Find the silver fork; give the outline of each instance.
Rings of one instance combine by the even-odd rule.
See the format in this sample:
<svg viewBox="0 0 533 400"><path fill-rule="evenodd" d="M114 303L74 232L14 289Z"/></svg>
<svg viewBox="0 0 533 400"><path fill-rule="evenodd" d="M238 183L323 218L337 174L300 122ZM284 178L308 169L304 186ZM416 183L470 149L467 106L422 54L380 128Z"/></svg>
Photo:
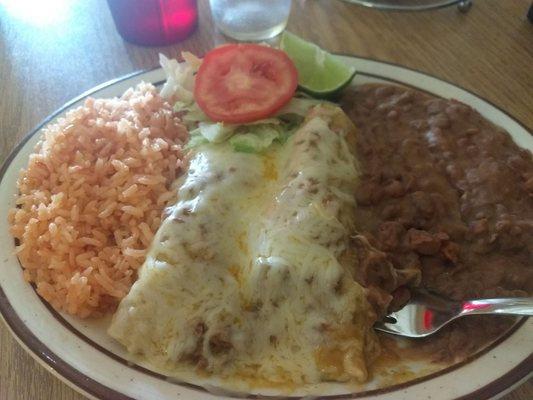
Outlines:
<svg viewBox="0 0 533 400"><path fill-rule="evenodd" d="M424 291L412 292L411 300L400 310L387 315L382 321L375 324L374 328L381 331L397 335L416 338L425 337L434 333L450 322L460 317L479 314L499 314L533 316L533 297L525 298L505 298L472 300L461 302L452 301Z"/></svg>

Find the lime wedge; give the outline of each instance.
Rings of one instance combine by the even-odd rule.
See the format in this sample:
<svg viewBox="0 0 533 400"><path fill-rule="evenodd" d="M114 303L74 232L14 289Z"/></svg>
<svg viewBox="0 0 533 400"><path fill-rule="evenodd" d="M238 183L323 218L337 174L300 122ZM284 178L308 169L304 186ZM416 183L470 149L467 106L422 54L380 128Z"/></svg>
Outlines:
<svg viewBox="0 0 533 400"><path fill-rule="evenodd" d="M333 96L343 89L347 85L351 82L356 73L355 68L347 65L335 56L323 50L316 45L306 41L287 31L283 33L280 44L280 48L287 53L289 57L294 63L298 71L299 76L298 81L300 88L315 97L324 98Z"/></svg>

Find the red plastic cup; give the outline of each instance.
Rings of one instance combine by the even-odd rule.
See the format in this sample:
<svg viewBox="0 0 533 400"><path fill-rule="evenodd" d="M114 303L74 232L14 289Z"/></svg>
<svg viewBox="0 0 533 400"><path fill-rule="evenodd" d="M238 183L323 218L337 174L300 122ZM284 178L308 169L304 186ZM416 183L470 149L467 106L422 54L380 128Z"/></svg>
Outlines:
<svg viewBox="0 0 533 400"><path fill-rule="evenodd" d="M117 29L124 39L135 44L148 45L167 45L177 42L186 38L193 32L197 25L197 0L107 0Z"/></svg>

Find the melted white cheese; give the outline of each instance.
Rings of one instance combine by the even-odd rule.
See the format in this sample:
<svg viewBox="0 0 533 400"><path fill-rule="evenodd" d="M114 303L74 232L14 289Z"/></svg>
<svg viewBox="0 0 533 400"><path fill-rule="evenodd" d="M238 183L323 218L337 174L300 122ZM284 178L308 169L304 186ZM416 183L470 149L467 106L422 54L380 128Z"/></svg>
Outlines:
<svg viewBox="0 0 533 400"><path fill-rule="evenodd" d="M342 256L348 249L349 236L354 232L353 208L355 204L353 195L358 179L357 164L345 141L351 127L340 109L318 107L285 145L275 146L264 155L236 153L226 144L202 146L191 161L189 170L180 183L178 202L159 229L137 281L121 303L108 332L127 347L130 352L139 354L155 365L180 377L180 372L194 367L227 379L242 378L263 383L312 383L324 380L366 380L366 354L369 346L375 346L371 326L371 312L363 288L352 279L349 266L342 265ZM340 117L342 129L332 127Z"/></svg>

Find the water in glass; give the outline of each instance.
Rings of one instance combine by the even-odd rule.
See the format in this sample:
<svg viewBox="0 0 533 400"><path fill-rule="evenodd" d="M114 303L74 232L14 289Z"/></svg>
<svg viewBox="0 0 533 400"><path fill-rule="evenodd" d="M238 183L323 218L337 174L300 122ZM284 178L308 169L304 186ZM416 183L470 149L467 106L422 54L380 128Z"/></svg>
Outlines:
<svg viewBox="0 0 533 400"><path fill-rule="evenodd" d="M216 25L224 34L238 40L251 41L257 41L271 38L279 34L285 29L290 12L291 4L291 0L210 0L211 11Z"/></svg>

